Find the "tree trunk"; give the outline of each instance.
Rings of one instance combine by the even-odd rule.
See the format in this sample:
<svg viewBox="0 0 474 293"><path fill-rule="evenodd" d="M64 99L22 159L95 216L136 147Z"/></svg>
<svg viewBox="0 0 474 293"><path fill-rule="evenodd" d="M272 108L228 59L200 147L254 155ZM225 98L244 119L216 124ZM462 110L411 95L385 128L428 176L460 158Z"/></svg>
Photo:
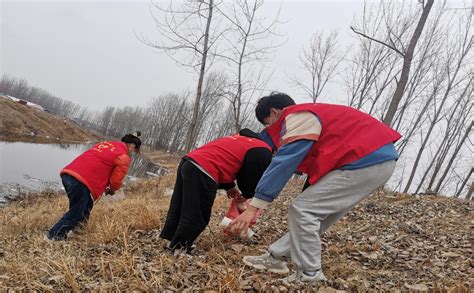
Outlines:
<svg viewBox="0 0 474 293"><path fill-rule="evenodd" d="M474 190L474 182L471 182L471 185L467 194L466 197L467 200L471 200L472 195Z"/></svg>
<svg viewBox="0 0 474 293"><path fill-rule="evenodd" d="M471 176L474 172L474 168L471 168L470 172L468 174L462 184L458 191L456 192L455 196L457 199L460 195L464 187L467 183L467 182ZM472 188L472 185L471 186Z"/></svg>
<svg viewBox="0 0 474 293"><path fill-rule="evenodd" d="M464 135L453 154L444 172L439 180L434 192L438 193L441 187L442 183L447 175L458 153L465 141L468 137L471 131L474 124L474 120L473 122L472 120Z"/></svg>
<svg viewBox="0 0 474 293"><path fill-rule="evenodd" d="M411 64L413 57L415 48L418 41L420 37L429 14L435 0L428 0L426 5L427 6L423 7L423 11L414 32L407 49L404 55L404 60L402 70L398 84L394 94L392 98L388 109L386 115L383 120L384 123L390 126L397 110L399 104L403 96L404 92L409 76Z"/></svg>
<svg viewBox="0 0 474 293"><path fill-rule="evenodd" d="M190 125L188 130L186 143L185 148L185 152L188 153L193 147L195 142L194 140L196 136L195 132L197 123L199 116L200 101L202 94L202 88L206 66L207 56L208 51L209 33L212 18L213 4L213 0L210 0L209 5L209 12L206 24L206 28L205 32L201 63L200 73L197 88L196 94L196 98L194 104L192 117Z"/></svg>

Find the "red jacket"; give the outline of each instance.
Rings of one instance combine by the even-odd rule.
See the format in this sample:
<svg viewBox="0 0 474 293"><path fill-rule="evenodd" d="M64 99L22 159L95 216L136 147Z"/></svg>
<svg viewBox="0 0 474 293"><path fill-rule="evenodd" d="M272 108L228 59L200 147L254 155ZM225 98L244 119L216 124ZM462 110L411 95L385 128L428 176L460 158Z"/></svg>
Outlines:
<svg viewBox="0 0 474 293"><path fill-rule="evenodd" d="M271 151L271 148L266 143L261 140L237 134L235 135L226 137L215 140L187 154L187 156L193 160L198 164L219 184L226 183L230 183L234 181L238 172L242 166L247 151L254 148L263 147Z"/></svg>
<svg viewBox="0 0 474 293"><path fill-rule="evenodd" d="M311 112L317 116L321 122L322 128L319 138L315 139L317 141L298 167L298 170L309 175L309 184L313 184L327 173L359 159L367 155L385 145L396 141L402 136L397 132L371 116L355 109L347 106L316 103L293 105L284 109L278 121L266 128L266 130L277 148L281 147L280 135L285 119L288 115L296 112L307 111ZM283 142L283 144L292 142L291 139Z"/></svg>
<svg viewBox="0 0 474 293"><path fill-rule="evenodd" d="M68 165L61 171L61 175L66 174L72 176L85 185L89 190L95 200L99 199L109 184L111 190L115 191L121 188L124 179L127 173L131 160L129 156L126 143L122 142L102 142L97 144L90 149L79 156Z"/></svg>

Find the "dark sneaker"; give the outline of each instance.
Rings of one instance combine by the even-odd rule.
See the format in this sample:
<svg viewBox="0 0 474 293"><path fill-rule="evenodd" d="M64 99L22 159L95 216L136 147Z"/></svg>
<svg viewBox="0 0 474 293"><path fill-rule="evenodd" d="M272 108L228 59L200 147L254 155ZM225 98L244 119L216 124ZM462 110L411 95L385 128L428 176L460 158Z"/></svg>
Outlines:
<svg viewBox="0 0 474 293"><path fill-rule="evenodd" d="M52 234L48 232L48 234L46 236L48 240L53 241L63 241L67 239L67 235L65 234L60 234L52 235Z"/></svg>
<svg viewBox="0 0 474 293"><path fill-rule="evenodd" d="M189 246L184 246L180 244L174 245L174 247L171 247L171 242L169 241L168 240L164 247L165 252L166 251L169 251L172 255L176 257L181 254L185 253L186 255L191 256L193 255L192 252L195 248L197 246L193 245Z"/></svg>

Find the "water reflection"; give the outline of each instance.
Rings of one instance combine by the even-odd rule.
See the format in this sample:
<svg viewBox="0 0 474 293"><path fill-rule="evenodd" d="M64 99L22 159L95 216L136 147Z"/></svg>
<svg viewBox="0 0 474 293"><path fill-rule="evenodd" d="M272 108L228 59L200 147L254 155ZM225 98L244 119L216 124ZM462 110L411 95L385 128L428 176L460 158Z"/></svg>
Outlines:
<svg viewBox="0 0 474 293"><path fill-rule="evenodd" d="M0 205L4 204L7 199L14 198L21 194L25 194L33 191L54 190L58 190L63 189L59 175L59 172L76 157L91 147L93 144L40 144L22 143L18 142L14 143L0 142ZM159 176L166 174L167 170L139 156L132 156L132 161L125 183L143 178L147 178Z"/></svg>

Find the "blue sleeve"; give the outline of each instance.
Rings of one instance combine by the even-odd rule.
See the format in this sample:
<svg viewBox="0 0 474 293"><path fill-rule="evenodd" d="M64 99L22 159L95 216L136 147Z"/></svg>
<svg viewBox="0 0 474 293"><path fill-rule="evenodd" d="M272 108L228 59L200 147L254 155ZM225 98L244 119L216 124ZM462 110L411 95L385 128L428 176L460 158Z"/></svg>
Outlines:
<svg viewBox="0 0 474 293"><path fill-rule="evenodd" d="M284 187L315 142L310 140L298 140L281 147L273 158L269 166L258 183L254 197L267 202L272 202L279 194Z"/></svg>
<svg viewBox="0 0 474 293"><path fill-rule="evenodd" d="M271 147L274 152L277 149L273 141L270 136L266 131L267 130L264 130L259 133L260 138Z"/></svg>

